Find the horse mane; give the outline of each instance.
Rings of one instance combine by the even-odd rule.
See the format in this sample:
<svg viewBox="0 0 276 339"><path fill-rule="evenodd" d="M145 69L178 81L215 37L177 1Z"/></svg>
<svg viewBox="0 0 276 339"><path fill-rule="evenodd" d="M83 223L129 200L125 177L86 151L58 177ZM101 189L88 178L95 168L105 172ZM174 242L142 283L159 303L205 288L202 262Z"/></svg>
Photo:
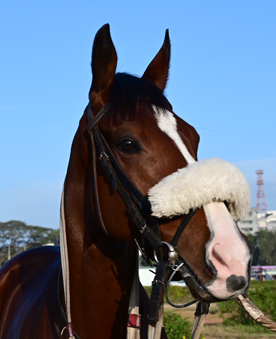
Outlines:
<svg viewBox="0 0 276 339"><path fill-rule="evenodd" d="M143 79L127 73L116 73L114 78L114 82L110 90L108 100L112 108L108 114L112 120L119 118L117 114L113 114L116 112L120 112L120 119L125 120L123 121L131 120L135 117L137 102L148 102L155 106L168 110L172 110L172 107L168 100L161 89L147 81Z"/></svg>

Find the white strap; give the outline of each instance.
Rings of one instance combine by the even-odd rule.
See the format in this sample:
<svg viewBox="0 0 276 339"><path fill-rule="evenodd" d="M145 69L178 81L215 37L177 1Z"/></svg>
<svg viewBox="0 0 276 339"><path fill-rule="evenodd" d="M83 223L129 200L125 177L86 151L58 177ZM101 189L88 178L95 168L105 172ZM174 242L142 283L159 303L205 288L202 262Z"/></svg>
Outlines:
<svg viewBox="0 0 276 339"><path fill-rule="evenodd" d="M148 329L148 339L160 339L161 337L161 333L163 325L163 319L164 305L162 304L159 311L159 321L153 326L149 324Z"/></svg>
<svg viewBox="0 0 276 339"><path fill-rule="evenodd" d="M203 314L199 316L195 316L193 326L192 332L192 336L191 339L199 339L200 337L201 332L205 322L205 317L206 319L207 314Z"/></svg>
<svg viewBox="0 0 276 339"><path fill-rule="evenodd" d="M139 259L138 250L136 250L136 256L135 271L132 286L129 304L128 315L128 320L133 315L135 319L138 319L140 325L141 320L141 316L139 313L139 263ZM140 339L140 326L135 327L129 326L127 328L127 339Z"/></svg>
<svg viewBox="0 0 276 339"><path fill-rule="evenodd" d="M69 267L69 263L68 252L66 232L65 216L64 209L64 188L63 188L61 201L60 212L60 239L61 261L63 279L63 282L65 298L66 314L67 314L68 324L67 324L69 335L69 339L75 339L74 335L73 335L71 316L70 294L70 290Z"/></svg>

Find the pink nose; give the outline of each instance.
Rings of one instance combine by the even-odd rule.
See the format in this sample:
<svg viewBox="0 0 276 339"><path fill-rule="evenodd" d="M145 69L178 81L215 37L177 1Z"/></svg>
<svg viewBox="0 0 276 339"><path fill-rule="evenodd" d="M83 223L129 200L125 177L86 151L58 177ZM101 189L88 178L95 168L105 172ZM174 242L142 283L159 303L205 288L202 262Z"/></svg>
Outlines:
<svg viewBox="0 0 276 339"><path fill-rule="evenodd" d="M226 280L226 287L229 292L234 292L240 290L241 290L246 287L247 282L244 276L238 276L233 272L237 271L238 266L236 268L237 263L235 259L234 260L229 256L227 254L225 250L225 246L219 245L221 244L216 244L213 248L211 254L210 259L215 267L219 276L220 274L225 275L229 274L228 278Z"/></svg>
<svg viewBox="0 0 276 339"><path fill-rule="evenodd" d="M225 246L222 246L222 245L218 243L214 245L213 246L210 250L209 258L217 270L222 269L224 270L229 269L230 264L231 266L231 261L228 257L225 250Z"/></svg>
<svg viewBox="0 0 276 339"><path fill-rule="evenodd" d="M221 277L226 278L232 275L239 276L246 276L246 261L244 257L243 253L239 253L239 251L230 243L219 242L214 244L209 250L209 259L214 267L216 272L217 278Z"/></svg>

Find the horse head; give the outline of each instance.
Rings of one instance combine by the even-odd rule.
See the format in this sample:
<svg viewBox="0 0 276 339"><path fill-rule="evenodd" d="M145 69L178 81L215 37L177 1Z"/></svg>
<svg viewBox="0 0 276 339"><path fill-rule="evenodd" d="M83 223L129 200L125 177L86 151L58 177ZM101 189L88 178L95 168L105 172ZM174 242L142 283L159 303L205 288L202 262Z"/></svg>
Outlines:
<svg viewBox="0 0 276 339"><path fill-rule="evenodd" d="M92 115L95 119L108 104L108 108L99 121L99 129L114 157L118 171L128 178L133 186L150 202L151 210L142 214L149 224L152 217L158 220L160 240L169 244L173 243L177 255L185 264L186 269L182 274L195 297L206 301L225 300L237 297L247 289L250 279L251 255L247 239L238 228L237 223L246 213L250 205L250 191L249 186L241 172L233 165L218 158L197 161L197 152L199 137L195 129L174 113L171 105L164 94L169 72L170 54L170 38L167 30L163 45L142 76L138 78L128 74L116 73L117 55L110 35L109 26L105 25L98 32L94 41L92 59L92 67L93 79L89 95ZM149 243L144 244L142 237L127 209L124 201L100 165L97 165L98 197L101 208L102 222L109 236L126 243L133 243L135 238L142 247L150 248ZM187 224L175 239L175 235L183 221Z"/></svg>

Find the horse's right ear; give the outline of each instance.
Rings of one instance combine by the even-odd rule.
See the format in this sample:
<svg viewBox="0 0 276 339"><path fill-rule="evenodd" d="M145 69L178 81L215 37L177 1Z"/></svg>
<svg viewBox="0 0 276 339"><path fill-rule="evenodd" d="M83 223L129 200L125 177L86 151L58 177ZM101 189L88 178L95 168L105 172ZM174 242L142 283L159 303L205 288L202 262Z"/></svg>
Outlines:
<svg viewBox="0 0 276 339"><path fill-rule="evenodd" d="M145 80L151 83L152 83L158 87L159 87L163 92L166 86L169 74L170 57L171 53L171 47L168 28L165 34L165 36L164 43L159 51L147 68L142 77Z"/></svg>
<svg viewBox="0 0 276 339"><path fill-rule="evenodd" d="M110 31L110 27L108 23L100 28L96 35L94 39L92 55L92 69L93 77L92 84L90 89L89 96L90 101L94 101L95 99L94 95L96 95L104 105L107 98L108 90L113 83L117 64L117 54L113 43L111 38Z"/></svg>

